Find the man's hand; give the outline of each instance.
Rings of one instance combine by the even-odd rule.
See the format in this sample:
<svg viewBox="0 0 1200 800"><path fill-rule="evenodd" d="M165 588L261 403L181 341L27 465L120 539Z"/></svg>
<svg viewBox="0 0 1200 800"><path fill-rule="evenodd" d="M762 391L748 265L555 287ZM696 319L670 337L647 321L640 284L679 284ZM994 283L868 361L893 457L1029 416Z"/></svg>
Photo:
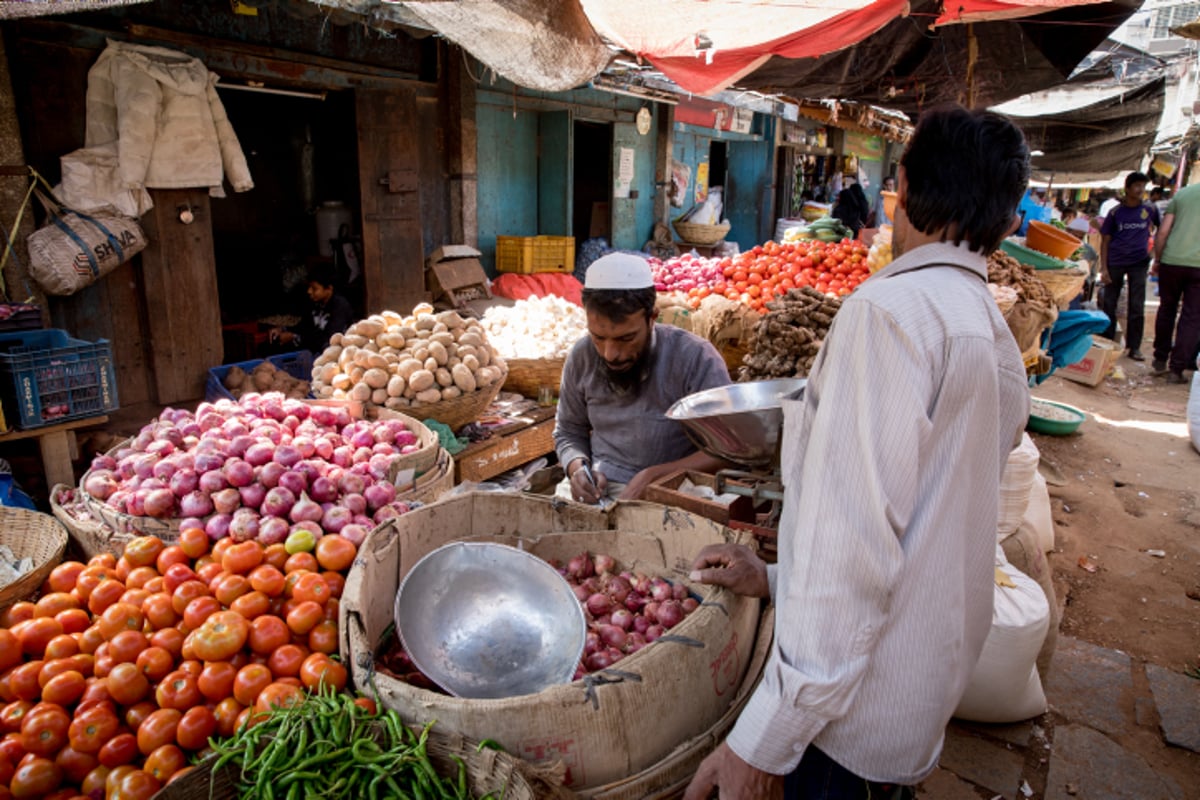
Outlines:
<svg viewBox="0 0 1200 800"><path fill-rule="evenodd" d="M1152 260L1149 272L1150 275L1156 277L1159 275L1159 259L1155 258Z"/></svg>
<svg viewBox="0 0 1200 800"><path fill-rule="evenodd" d="M623 501L640 500L647 486L654 480L651 468L648 468L639 472L631 479L617 499Z"/></svg>
<svg viewBox="0 0 1200 800"><path fill-rule="evenodd" d="M691 580L707 584L723 586L740 595L763 598L770 598L770 589L765 562L756 555L748 546L730 544L708 545L702 549L693 563L693 570L689 576Z"/></svg>
<svg viewBox="0 0 1200 800"><path fill-rule="evenodd" d="M783 798L784 778L758 770L745 762L723 742L717 749L702 762L687 789L683 800L707 800L713 788L718 788L720 800L779 800Z"/></svg>
<svg viewBox="0 0 1200 800"><path fill-rule="evenodd" d="M1111 284L1112 280L1106 268L1102 268L1099 275L1101 284L1106 286Z"/></svg>
<svg viewBox="0 0 1200 800"><path fill-rule="evenodd" d="M606 476L596 470L590 470L595 480L595 487L588 481L584 467L585 463L582 458L578 458L569 465L572 496L576 501L592 504L597 504L604 495L608 482Z"/></svg>

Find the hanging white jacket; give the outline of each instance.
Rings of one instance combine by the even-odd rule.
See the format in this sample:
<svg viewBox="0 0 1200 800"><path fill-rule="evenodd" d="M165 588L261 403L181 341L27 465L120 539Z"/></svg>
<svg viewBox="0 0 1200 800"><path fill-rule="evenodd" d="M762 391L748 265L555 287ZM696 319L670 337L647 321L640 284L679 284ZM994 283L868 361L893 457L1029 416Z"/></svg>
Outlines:
<svg viewBox="0 0 1200 800"><path fill-rule="evenodd" d="M86 111L86 148L116 143L120 178L127 189L209 187L211 196L223 197L222 180L226 176L236 192L253 189L253 182L242 150L215 88L219 76L210 72L200 60L175 50L108 40L108 45L89 72Z"/></svg>

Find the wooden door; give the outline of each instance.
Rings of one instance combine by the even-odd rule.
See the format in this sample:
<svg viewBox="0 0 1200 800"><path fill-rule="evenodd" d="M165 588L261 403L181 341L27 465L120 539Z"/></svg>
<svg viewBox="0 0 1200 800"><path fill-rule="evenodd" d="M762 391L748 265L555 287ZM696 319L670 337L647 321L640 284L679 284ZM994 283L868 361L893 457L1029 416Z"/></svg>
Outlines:
<svg viewBox="0 0 1200 800"><path fill-rule="evenodd" d="M363 255L367 313L375 313L387 309L406 314L416 303L426 299L418 168L418 130L415 96L410 89L359 89L355 91L363 238Z"/></svg>
<svg viewBox="0 0 1200 800"><path fill-rule="evenodd" d="M637 193L635 187L637 178L636 171L630 172L632 165L630 159L635 163L640 137L633 123L613 122L612 169L612 188L611 221L612 248L639 250L644 240L639 241L636 219ZM622 174L622 156L624 150L626 159L624 180Z"/></svg>
<svg viewBox="0 0 1200 800"><path fill-rule="evenodd" d="M202 398L208 369L223 363L223 342L208 189L150 189L155 207L141 219L149 242L141 254L147 322L156 401L161 405ZM181 220L185 209L191 213L191 222ZM114 351L119 364L123 356Z"/></svg>

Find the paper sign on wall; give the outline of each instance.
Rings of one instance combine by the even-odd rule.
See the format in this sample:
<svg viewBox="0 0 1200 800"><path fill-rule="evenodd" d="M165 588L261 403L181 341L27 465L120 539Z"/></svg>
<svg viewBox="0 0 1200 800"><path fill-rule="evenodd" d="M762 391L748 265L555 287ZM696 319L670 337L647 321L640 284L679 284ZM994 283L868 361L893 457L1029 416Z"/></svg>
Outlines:
<svg viewBox="0 0 1200 800"><path fill-rule="evenodd" d="M703 161L697 165L694 199L697 204L707 199L708 189L709 162Z"/></svg>
<svg viewBox="0 0 1200 800"><path fill-rule="evenodd" d="M631 187L634 176L634 163L635 151L631 148L620 147L619 152L618 169L614 187L614 198L629 198Z"/></svg>

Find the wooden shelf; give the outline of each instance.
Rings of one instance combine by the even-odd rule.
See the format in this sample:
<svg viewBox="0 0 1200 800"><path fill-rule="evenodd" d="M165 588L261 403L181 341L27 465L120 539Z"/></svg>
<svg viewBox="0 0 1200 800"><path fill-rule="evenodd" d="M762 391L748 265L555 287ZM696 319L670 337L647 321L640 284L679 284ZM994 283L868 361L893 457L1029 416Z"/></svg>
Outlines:
<svg viewBox="0 0 1200 800"><path fill-rule="evenodd" d="M78 450L75 433L77 429L105 424L108 420L108 416L100 415L29 430L13 430L0 435L0 445L9 442L37 438L39 445L48 489L59 483L75 486L73 462L78 456Z"/></svg>

